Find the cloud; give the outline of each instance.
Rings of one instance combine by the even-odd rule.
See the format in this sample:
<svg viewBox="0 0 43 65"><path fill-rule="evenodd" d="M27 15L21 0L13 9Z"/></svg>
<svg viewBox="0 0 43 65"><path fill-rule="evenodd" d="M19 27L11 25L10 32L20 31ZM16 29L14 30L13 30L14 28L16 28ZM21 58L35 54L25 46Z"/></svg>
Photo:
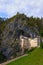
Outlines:
<svg viewBox="0 0 43 65"><path fill-rule="evenodd" d="M43 13L42 15L43 11L43 0L0 0L0 16L5 17L11 17L17 13L17 12L24 13L28 16L33 16L38 17L36 16L41 17L43 17Z"/></svg>

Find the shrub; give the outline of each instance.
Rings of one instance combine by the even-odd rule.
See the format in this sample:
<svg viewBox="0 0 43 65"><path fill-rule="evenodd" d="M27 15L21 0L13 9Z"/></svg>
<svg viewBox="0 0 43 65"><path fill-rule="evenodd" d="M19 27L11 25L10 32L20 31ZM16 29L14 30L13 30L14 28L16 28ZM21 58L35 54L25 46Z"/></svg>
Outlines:
<svg viewBox="0 0 43 65"><path fill-rule="evenodd" d="M25 48L24 53L28 53L28 49L26 49Z"/></svg>
<svg viewBox="0 0 43 65"><path fill-rule="evenodd" d="M2 54L4 53L0 52L0 63L4 62L6 59L6 57Z"/></svg>
<svg viewBox="0 0 43 65"><path fill-rule="evenodd" d="M43 48L43 42L41 42L40 45L41 48Z"/></svg>

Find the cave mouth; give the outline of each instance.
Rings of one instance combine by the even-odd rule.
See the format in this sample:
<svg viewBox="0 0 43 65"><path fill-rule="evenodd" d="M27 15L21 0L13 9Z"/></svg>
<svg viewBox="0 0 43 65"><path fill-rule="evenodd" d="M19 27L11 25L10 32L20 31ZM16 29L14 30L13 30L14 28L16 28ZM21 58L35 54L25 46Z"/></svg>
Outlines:
<svg viewBox="0 0 43 65"><path fill-rule="evenodd" d="M19 36L22 35L30 38L31 37L30 34L25 31L24 31L20 29L21 30L17 30L19 31Z"/></svg>

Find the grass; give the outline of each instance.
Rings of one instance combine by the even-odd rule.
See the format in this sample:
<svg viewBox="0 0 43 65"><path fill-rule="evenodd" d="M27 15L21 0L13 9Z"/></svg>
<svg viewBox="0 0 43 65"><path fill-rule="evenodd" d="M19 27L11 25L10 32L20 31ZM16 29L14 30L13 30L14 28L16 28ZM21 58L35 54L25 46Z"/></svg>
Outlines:
<svg viewBox="0 0 43 65"><path fill-rule="evenodd" d="M34 50L30 53L28 53L28 56L23 57L19 59L8 64L6 65L43 65L43 49L39 48L38 48Z"/></svg>

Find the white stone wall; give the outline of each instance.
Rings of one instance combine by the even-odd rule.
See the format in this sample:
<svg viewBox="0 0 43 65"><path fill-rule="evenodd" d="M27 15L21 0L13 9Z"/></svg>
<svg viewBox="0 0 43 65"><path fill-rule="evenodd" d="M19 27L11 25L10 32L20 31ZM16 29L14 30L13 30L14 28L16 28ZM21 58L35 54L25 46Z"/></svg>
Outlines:
<svg viewBox="0 0 43 65"><path fill-rule="evenodd" d="M38 42L37 38L32 39L30 38L28 39L31 47L38 47Z"/></svg>
<svg viewBox="0 0 43 65"><path fill-rule="evenodd" d="M21 39L20 42L21 48L23 48L24 40L25 39Z"/></svg>
<svg viewBox="0 0 43 65"><path fill-rule="evenodd" d="M22 49L24 46L32 48L30 47L41 47L37 44L40 44L38 40L38 38L29 38L21 36L20 38L21 42L20 42ZM26 40L27 39L29 40ZM27 42L27 43L26 44L26 42Z"/></svg>

